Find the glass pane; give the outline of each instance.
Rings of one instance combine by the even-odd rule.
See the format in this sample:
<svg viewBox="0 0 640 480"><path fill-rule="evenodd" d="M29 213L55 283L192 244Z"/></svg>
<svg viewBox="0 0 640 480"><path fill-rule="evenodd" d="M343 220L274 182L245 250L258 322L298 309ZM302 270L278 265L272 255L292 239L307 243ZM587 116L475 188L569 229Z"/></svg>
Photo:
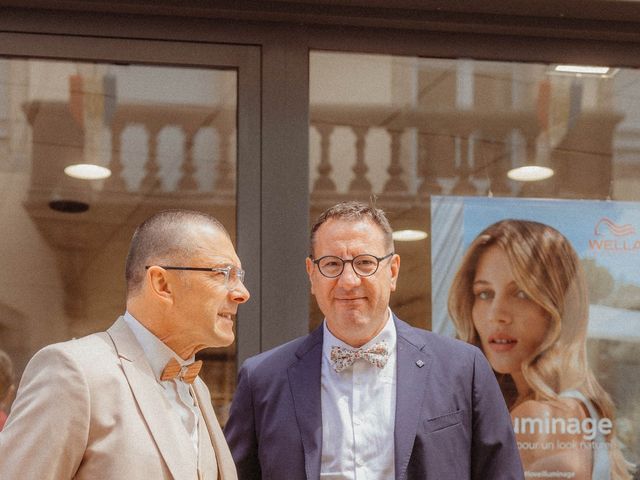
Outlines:
<svg viewBox="0 0 640 480"><path fill-rule="evenodd" d="M152 213L169 208L185 208L206 211L221 220L235 238L236 102L236 71L184 68L0 59L0 179L2 187L1 213L4 226L1 245L3 294L0 303L0 347L12 357L18 379L30 357L44 345L107 329L125 310L124 262L134 228ZM235 344L226 349L206 350L199 354L206 364L203 373L223 422L235 385ZM106 168L111 175L102 179L75 178L65 173L65 167L77 164L90 164Z"/></svg>
<svg viewBox="0 0 640 480"><path fill-rule="evenodd" d="M555 378L527 376L528 384L511 399L503 382L503 393L513 413L525 393L539 400L577 389L592 399L601 417L615 416L615 433L604 432L608 447L615 436L627 461L640 461L640 401L638 345L640 341L640 279L636 270L640 232L640 73L630 69L561 72L553 65L319 52L310 53L310 181L312 221L327 207L343 200L368 200L375 194L377 205L386 211L397 236L402 229L422 232L408 241L397 237L394 250L403 258L398 287L391 297L391 308L397 316L413 325L464 338L464 332L456 329L447 308L451 285L466 250L481 230L500 219L515 218L549 224L569 240L579 259L573 282L584 282L590 299L578 304L585 313L571 336L568 293L562 292L557 320L537 316L543 322L558 321L562 327L556 339L545 326L541 331L550 344L538 343L528 365L555 357L545 349L556 350L558 363L579 374L573 381L562 372ZM538 270L560 275L564 267L548 265L542 255L528 272L517 272L518 282L528 285L521 297L543 304ZM513 180L514 169L526 166L545 167L548 177L534 181ZM501 381L506 378L477 329L470 341L482 347ZM323 318L312 296L310 330L319 325ZM532 235L522 237L522 244L533 243L532 252L549 238ZM552 443L556 455L575 454L564 442ZM582 451L598 447L584 430ZM470 311L464 321L474 324L481 319ZM570 362L558 352L580 352ZM622 461L616 452L611 461L620 472ZM608 409L607 394L613 399L615 410ZM525 363L517 363L513 371L520 372ZM544 445L528 446L540 453ZM473 292L465 292L475 307ZM559 260L569 264L569 254ZM582 356L586 345L588 361ZM591 382L591 371L598 383Z"/></svg>

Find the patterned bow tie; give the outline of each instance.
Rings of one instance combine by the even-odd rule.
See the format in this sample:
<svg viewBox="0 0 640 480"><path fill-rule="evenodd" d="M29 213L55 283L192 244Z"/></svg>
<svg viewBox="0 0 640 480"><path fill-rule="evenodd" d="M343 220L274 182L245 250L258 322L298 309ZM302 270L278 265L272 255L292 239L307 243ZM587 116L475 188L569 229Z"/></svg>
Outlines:
<svg viewBox="0 0 640 480"><path fill-rule="evenodd" d="M383 368L387 363L389 356L388 348L385 342L379 342L366 349L355 349L345 348L338 346L332 346L330 354L330 358L333 369L338 373L352 365L356 360L361 358L366 360L378 368Z"/></svg>
<svg viewBox="0 0 640 480"><path fill-rule="evenodd" d="M175 379L179 379L186 383L191 384L193 383L202 366L203 362L200 360L194 362L189 365L181 366L175 358L171 358L162 372L161 379L163 381Z"/></svg>

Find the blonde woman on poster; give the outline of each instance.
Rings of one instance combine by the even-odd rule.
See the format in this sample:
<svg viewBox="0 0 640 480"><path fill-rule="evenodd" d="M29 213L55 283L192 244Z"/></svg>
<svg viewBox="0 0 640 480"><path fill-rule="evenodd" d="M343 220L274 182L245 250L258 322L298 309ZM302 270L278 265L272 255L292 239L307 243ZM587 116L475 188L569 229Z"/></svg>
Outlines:
<svg viewBox="0 0 640 480"><path fill-rule="evenodd" d="M622 480L631 478L628 467L616 443L613 421L614 407L609 396L598 383L587 363L586 344L589 305L586 282L577 254L567 239L555 229L537 222L518 220L503 220L488 227L472 242L453 281L448 300L449 312L460 338L481 348L494 369L511 414L524 466L530 477L571 478L578 480Z"/></svg>

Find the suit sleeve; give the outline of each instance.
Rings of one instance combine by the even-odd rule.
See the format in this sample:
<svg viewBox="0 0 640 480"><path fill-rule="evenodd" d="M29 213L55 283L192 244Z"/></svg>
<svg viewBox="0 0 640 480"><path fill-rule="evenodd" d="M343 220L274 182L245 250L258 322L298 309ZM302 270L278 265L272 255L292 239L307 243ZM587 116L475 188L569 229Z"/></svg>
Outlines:
<svg viewBox="0 0 640 480"><path fill-rule="evenodd" d="M55 480L72 479L82 460L87 443L89 428L89 389L85 378L79 366L59 345L52 345L38 352L29 363L24 373L8 420L0 436L0 479L37 478L41 480Z"/></svg>
<svg viewBox="0 0 640 480"><path fill-rule="evenodd" d="M471 458L471 478L475 480L520 480L525 479L509 413L494 374L483 354L477 349L474 360L473 401L473 434Z"/></svg>
<svg viewBox="0 0 640 480"><path fill-rule="evenodd" d="M244 364L239 371L238 383L231 406L230 415L225 427L224 432L238 472L238 478L244 480L261 479L261 471L258 453L258 447L253 396L249 369Z"/></svg>

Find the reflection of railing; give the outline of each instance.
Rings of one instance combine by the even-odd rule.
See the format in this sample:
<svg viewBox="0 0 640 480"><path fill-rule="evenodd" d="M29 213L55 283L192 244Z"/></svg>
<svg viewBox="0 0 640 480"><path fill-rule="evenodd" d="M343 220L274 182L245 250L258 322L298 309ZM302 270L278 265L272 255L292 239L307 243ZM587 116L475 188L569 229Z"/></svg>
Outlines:
<svg viewBox="0 0 640 480"><path fill-rule="evenodd" d="M174 134L168 143L170 150L169 155L164 155L177 171L179 177L169 190L186 194L206 191L209 196L227 197L234 202L235 180L235 109L192 106L143 105L129 104L119 105L110 125L103 130L110 134L110 141L99 151L87 151L85 140L88 134L72 117L65 102L35 102L24 107L33 131L32 192L49 189L59 195L81 191L86 184L66 177L62 172L65 166L72 163L94 163L95 159L109 167L112 173L111 177L104 182L102 190L111 194L122 193L148 194L161 189L167 192L166 171L161 171L161 142L164 136L170 129ZM213 184L202 187L193 155L198 143L208 152L207 163L214 167ZM125 173L136 168L142 170L137 187L132 190ZM212 134L208 137L202 137L207 132Z"/></svg>
<svg viewBox="0 0 640 480"><path fill-rule="evenodd" d="M144 176L139 187L140 192L150 192L160 183L160 167L158 159L159 138L164 129L168 127L180 129L184 136L181 147L180 179L176 184L176 190L182 192L194 192L200 189L196 179L197 173L194 157L194 148L197 136L205 129L212 128L218 140L215 155L211 159L214 163L215 179L211 189L213 194L233 193L235 189L235 152L232 148L235 140L235 111L231 109L217 109L189 106L191 107L159 105L121 105L118 109L111 126L112 150L110 165L112 176L107 183L107 188L112 191L125 191L126 187L123 175L124 167L121 155L123 148L123 134L132 126L142 127L146 134L147 152L144 168Z"/></svg>
<svg viewBox="0 0 640 480"><path fill-rule="evenodd" d="M310 107L311 135L310 150L312 162L311 187L313 199L330 201L344 196L365 197L372 193L402 200L408 196L425 199L431 194L494 195L539 195L604 199L610 192L612 131L620 118L612 112L584 112L550 154L548 161L556 170L556 177L525 189L507 180L506 172L511 168L534 160L540 131L536 111L433 110L376 106L318 104ZM108 153L103 156L113 174L103 185L103 192L129 194L176 193L196 195L206 192L212 203L234 202L235 180L235 111L230 108L120 104L109 127L111 139ZM69 113L67 104L60 102L36 102L26 108L34 135L32 191L58 195L83 188L78 182L64 177L62 170L67 164L87 161L84 149L84 132ZM196 163L195 153L207 130L213 132L214 139L208 138L210 150L207 167L213 170L208 185ZM167 182L167 168L162 164L161 139L168 129L176 131L169 161L173 162L174 182ZM126 150L134 138L133 159L144 163L132 166ZM127 182L132 170L139 178L139 182Z"/></svg>
<svg viewBox="0 0 640 480"><path fill-rule="evenodd" d="M317 194L339 191L332 176L335 161L330 154L334 148L331 140L341 128L343 141L349 138L344 131L351 131L355 152L352 167L352 176L347 193L374 193L392 195L415 193L425 195L443 193L447 189L457 193L482 194L482 180L490 180L493 193L507 193L511 191L503 177L510 167L515 150L512 140L518 136L524 141L523 153L531 149L539 132L535 112L488 112L428 111L412 109L400 110L394 107L375 107L322 105L311 107L311 124L319 136L317 175L311 191ZM384 181L381 185L381 191L375 191L367 175L371 167L367 161L367 153L372 147L366 143L369 133L382 130L387 138L377 143L387 152L376 151L376 157L385 162Z"/></svg>
<svg viewBox="0 0 640 480"><path fill-rule="evenodd" d="M466 110L433 111L377 106L311 105L311 156L317 163L311 174L311 193L318 199L333 195L363 196L372 193L400 198L407 195L425 199L432 194L485 195L490 192L495 195L559 196L589 198L604 198L610 193L612 132L620 117L612 112L583 112L572 128L549 154L548 162L556 171L556 177L524 188L507 180L506 174L509 169L540 159L538 140L541 134L536 111L488 111ZM378 187L372 186L375 174L384 178L375 178ZM350 171L340 167L349 161ZM342 179L342 189L336 184Z"/></svg>

